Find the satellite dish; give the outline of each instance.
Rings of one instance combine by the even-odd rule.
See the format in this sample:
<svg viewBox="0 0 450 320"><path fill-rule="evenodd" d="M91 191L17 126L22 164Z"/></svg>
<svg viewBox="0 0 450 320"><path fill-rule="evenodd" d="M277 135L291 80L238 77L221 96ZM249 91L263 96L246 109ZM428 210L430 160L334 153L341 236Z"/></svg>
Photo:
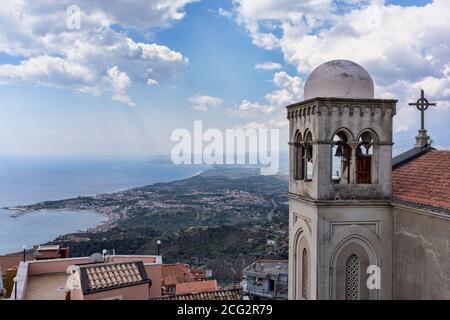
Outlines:
<svg viewBox="0 0 450 320"><path fill-rule="evenodd" d="M104 260L104 258L102 254L100 253L96 253L92 254L89 258L89 263L94 263L103 262Z"/></svg>
<svg viewBox="0 0 450 320"><path fill-rule="evenodd" d="M74 274L79 268L79 267L75 265L71 265L67 267L66 272L68 274Z"/></svg>

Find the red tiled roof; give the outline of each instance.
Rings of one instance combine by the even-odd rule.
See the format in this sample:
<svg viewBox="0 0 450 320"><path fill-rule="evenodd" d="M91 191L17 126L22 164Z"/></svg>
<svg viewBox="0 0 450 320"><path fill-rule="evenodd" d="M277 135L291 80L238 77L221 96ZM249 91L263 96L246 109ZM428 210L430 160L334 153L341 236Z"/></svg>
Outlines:
<svg viewBox="0 0 450 320"><path fill-rule="evenodd" d="M392 180L393 194L393 199L425 206L433 207L450 213L450 150L433 150L393 170Z"/></svg>
<svg viewBox="0 0 450 320"><path fill-rule="evenodd" d="M208 292L217 290L217 281L215 280L209 280L207 281L199 281L191 282L176 284L176 294L196 293L203 292Z"/></svg>
<svg viewBox="0 0 450 320"><path fill-rule="evenodd" d="M136 262L112 263L103 263L80 266L80 275L83 292L85 294L93 292L111 289L145 283L149 281L144 267L142 261L138 261Z"/></svg>
<svg viewBox="0 0 450 320"><path fill-rule="evenodd" d="M163 264L161 271L163 280L165 286L175 285L179 283L191 282L194 281L194 278L187 266L181 263L174 264Z"/></svg>
<svg viewBox="0 0 450 320"><path fill-rule="evenodd" d="M169 296L165 296L153 299L154 300L242 300L242 289L226 289L224 290L219 290L210 292L196 293L182 294Z"/></svg>

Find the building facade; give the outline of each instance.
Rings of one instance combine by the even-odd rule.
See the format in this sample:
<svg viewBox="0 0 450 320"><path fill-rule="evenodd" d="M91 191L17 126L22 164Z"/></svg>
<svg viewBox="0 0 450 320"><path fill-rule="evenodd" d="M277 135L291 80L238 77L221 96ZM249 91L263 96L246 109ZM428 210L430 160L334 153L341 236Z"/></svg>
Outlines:
<svg viewBox="0 0 450 320"><path fill-rule="evenodd" d="M288 260L258 260L243 270L243 291L245 296L250 300L286 300L288 297Z"/></svg>
<svg viewBox="0 0 450 320"><path fill-rule="evenodd" d="M392 148L393 144L392 131L397 100L374 99L374 86L371 76L360 66L347 60L337 60L325 63L314 70L306 81L304 94L305 100L287 107L290 135L289 217L289 299L374 299L450 297L449 273L450 267L448 256L437 254L435 266L445 264L448 270L440 269L440 276L428 277L425 269L425 257L415 254L408 262L422 267L407 267L403 251L404 228L414 228L409 221L416 219L425 219L425 225L439 224L445 226L435 230L441 232L438 242L424 230L416 229L415 237L424 240L418 246L428 245L423 250L440 251L443 242L449 244L450 234L448 190L446 195L447 201L437 206L422 205L413 201L399 201L393 195ZM430 293L424 288L415 296L407 294L408 288L425 286L424 276L442 289L432 289ZM422 138L422 144L416 147L420 151L431 149ZM414 152L403 159L405 164L416 159ZM423 277L419 281L415 274L407 274L414 268L422 270L413 270Z"/></svg>

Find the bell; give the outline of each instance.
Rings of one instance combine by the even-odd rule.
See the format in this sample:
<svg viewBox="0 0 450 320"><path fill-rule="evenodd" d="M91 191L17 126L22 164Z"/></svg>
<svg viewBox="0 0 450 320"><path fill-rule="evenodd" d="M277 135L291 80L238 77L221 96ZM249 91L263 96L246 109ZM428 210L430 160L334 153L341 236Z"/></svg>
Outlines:
<svg viewBox="0 0 450 320"><path fill-rule="evenodd" d="M338 145L335 153L335 157L341 157L343 156L342 147L341 145Z"/></svg>

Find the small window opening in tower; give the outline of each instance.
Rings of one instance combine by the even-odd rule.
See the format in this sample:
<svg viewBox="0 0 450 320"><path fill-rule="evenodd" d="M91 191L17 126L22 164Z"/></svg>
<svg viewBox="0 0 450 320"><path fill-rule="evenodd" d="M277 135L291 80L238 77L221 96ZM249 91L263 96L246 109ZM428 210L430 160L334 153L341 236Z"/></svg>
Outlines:
<svg viewBox="0 0 450 320"><path fill-rule="evenodd" d="M302 298L306 300L309 296L309 282L310 284L309 277L309 256L307 251L304 247L302 254Z"/></svg>
<svg viewBox="0 0 450 320"><path fill-rule="evenodd" d="M363 132L359 139L359 143L358 147L356 151L356 182L359 184L368 184L372 183L372 165L373 149L373 145L374 141L373 136L370 132Z"/></svg>
<svg viewBox="0 0 450 320"><path fill-rule="evenodd" d="M305 172L305 180L312 180L313 176L313 151L312 140L312 136L311 132L307 132L304 145L303 160L303 164Z"/></svg>
<svg viewBox="0 0 450 320"><path fill-rule="evenodd" d="M348 137L342 130L334 135L333 139L332 156L332 181L335 183L346 184L350 184L350 172L351 154L352 150L348 143Z"/></svg>
<svg viewBox="0 0 450 320"><path fill-rule="evenodd" d="M345 300L360 300L360 276L361 270L359 258L356 254L351 254L348 258L346 262L345 271Z"/></svg>
<svg viewBox="0 0 450 320"><path fill-rule="evenodd" d="M302 146L302 140L301 133L297 132L295 136L294 143L294 179L297 180L303 180L304 178L304 174L303 155L304 149Z"/></svg>

